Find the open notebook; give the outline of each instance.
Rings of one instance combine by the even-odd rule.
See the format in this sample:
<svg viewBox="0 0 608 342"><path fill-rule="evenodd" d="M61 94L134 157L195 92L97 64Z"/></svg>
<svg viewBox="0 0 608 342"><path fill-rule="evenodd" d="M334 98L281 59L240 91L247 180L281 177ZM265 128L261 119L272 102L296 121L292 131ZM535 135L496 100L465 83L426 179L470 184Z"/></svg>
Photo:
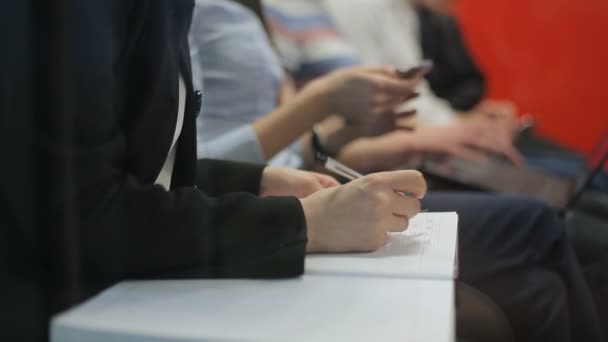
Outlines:
<svg viewBox="0 0 608 342"><path fill-rule="evenodd" d="M382 248L375 252L370 253L324 254L309 255L306 259L306 274L329 275L380 276L385 277L432 279L455 279L457 272L457 234L458 216L454 211L446 213L421 213L411 220L408 230L402 233L391 233L388 243Z"/></svg>
<svg viewBox="0 0 608 342"><path fill-rule="evenodd" d="M83 304L55 317L51 326L51 342L94 342L117 341L125 342L244 341L454 341L454 285L457 233L457 215L453 213L422 213L412 220L407 232L391 234L389 243L376 252L363 254L315 255L306 257L306 272L303 277L283 280L204 280L123 282L107 290Z"/></svg>

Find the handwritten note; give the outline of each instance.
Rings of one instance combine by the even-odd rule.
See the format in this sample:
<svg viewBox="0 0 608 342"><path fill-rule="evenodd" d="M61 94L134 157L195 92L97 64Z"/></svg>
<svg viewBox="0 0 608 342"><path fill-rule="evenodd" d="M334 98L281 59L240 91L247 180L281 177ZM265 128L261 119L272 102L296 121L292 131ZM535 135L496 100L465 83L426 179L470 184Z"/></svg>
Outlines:
<svg viewBox="0 0 608 342"><path fill-rule="evenodd" d="M456 213L421 213L411 220L408 230L402 233L391 233L387 244L377 251L370 253L324 254L309 255L306 259L306 272L310 274L335 274L359 276L367 276L371 275L402 278L419 278L454 279L456 274L455 261L457 253L457 233L458 217Z"/></svg>

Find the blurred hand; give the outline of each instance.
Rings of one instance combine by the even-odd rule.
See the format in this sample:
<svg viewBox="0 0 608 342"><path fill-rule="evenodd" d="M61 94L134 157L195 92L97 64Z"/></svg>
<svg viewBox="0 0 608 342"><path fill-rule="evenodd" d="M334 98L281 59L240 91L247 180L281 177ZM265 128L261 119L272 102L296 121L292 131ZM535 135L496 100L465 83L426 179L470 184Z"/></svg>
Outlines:
<svg viewBox="0 0 608 342"><path fill-rule="evenodd" d="M355 67L351 68L340 69L314 81L316 87L323 93L328 111L343 116L348 122L367 122L375 120L383 114L391 114L396 106L418 95L413 91L421 77L406 80L399 78L394 69L387 67Z"/></svg>
<svg viewBox="0 0 608 342"><path fill-rule="evenodd" d="M338 186L340 183L330 176L317 173L287 168L273 167L269 166L264 169L260 187L260 196L294 196L299 198L303 198L322 189Z"/></svg>
<svg viewBox="0 0 608 342"><path fill-rule="evenodd" d="M465 114L468 118L464 120L493 120L509 131L512 137L517 133L519 127L518 118L518 111L516 105L509 101L484 100L469 113Z"/></svg>
<svg viewBox="0 0 608 342"><path fill-rule="evenodd" d="M337 159L346 165L363 173L367 173L391 170L401 167L413 157L421 155L412 149L415 144L413 140L414 136L410 131L395 130L375 137L369 137L356 139L342 147L337 155Z"/></svg>
<svg viewBox="0 0 608 342"><path fill-rule="evenodd" d="M426 194L426 183L421 173L417 171L396 171L369 175L353 181L343 186L330 188L317 192L301 200L305 215L308 229L307 252L369 252L380 248L386 241L386 233L402 231L408 227L409 219L415 216L420 210L420 200ZM406 197L398 192L410 194Z"/></svg>
<svg viewBox="0 0 608 342"><path fill-rule="evenodd" d="M510 132L500 122L484 119L459 122L441 126L420 126L413 132L414 138L412 141L416 151L427 153L433 153L454 156L474 161L482 161L488 159L488 153L493 153L503 155L515 164L519 165L523 164L523 158L513 145Z"/></svg>

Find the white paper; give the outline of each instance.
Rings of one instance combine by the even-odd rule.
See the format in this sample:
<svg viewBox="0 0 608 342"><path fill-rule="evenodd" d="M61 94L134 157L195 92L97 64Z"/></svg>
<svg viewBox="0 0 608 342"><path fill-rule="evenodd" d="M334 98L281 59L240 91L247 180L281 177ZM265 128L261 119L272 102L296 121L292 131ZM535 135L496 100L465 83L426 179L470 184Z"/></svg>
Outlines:
<svg viewBox="0 0 608 342"><path fill-rule="evenodd" d="M119 284L84 304L52 320L51 342L86 342L118 341L124 342L245 341L409 341L454 341L454 303L453 282L447 281L321 276L305 276L287 280L208 280L128 282Z"/></svg>
<svg viewBox="0 0 608 342"><path fill-rule="evenodd" d="M371 276L428 279L455 279L456 275L455 263L457 247L457 234L458 216L454 211L446 213L421 213L411 220L409 228L404 233L391 233L388 243L380 249L371 253L319 254L310 255L306 257L306 274L338 275Z"/></svg>

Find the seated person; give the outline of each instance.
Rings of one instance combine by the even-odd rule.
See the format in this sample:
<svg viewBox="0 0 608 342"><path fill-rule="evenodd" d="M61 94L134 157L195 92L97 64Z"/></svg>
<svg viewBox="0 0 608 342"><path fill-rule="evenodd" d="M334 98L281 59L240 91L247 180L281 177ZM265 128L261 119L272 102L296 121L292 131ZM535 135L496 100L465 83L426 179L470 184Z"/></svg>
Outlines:
<svg viewBox="0 0 608 342"><path fill-rule="evenodd" d="M393 42L390 47L373 46L374 52L367 54L365 49L348 48L350 41L344 40L323 4L327 4L330 10L332 2L306 1L299 1L297 5L280 0L268 0L265 7L269 27L284 63L298 83L304 83L337 68L341 68L359 64L359 60L368 64L388 63L405 69L416 65L423 59L416 46L412 50L404 43ZM522 158L512 144L512 131L509 125L504 125L505 120L496 120L488 115L475 114L467 115L465 120L456 120L455 112L448 103L434 96L424 81L416 90L421 95L406 105L417 110L416 120L422 123L413 134L399 131L373 139L367 139L363 152L374 157L373 151L386 155L390 153L391 158L386 158L390 164L384 167L394 168L403 164L404 155L412 151L403 146L416 146L418 152L453 155L477 161L485 159L486 154L478 151L486 151L503 154L516 164L521 164ZM363 171L377 171L359 163L357 158L352 158L355 148L363 148L362 144L357 144L344 151L342 157L344 162ZM356 32L360 40L378 45L377 28L366 28ZM340 12L355 16L351 26L357 26L357 2L344 2L336 1L335 7L346 6L350 9ZM400 41L407 41L406 37L394 32L390 35ZM392 57L399 56L394 49L408 58L385 58L383 52ZM374 11L369 11L364 16L366 25ZM291 25L290 21L294 20L307 25ZM369 6L380 6L371 0ZM306 14L303 21L298 12ZM315 36L314 32L325 32ZM385 27L376 22L375 26ZM378 18L370 20L375 22Z"/></svg>
<svg viewBox="0 0 608 342"><path fill-rule="evenodd" d="M310 167L311 159L309 134L273 159L271 158L282 149L285 141L294 141L297 136L310 129L313 124L330 114L327 110L314 109L316 116L309 115L304 111L293 114L293 105L287 101L290 85L288 77L284 77L278 61L269 48L241 64L227 65L230 60L236 58L230 39L235 39L222 33L222 17L210 19L200 28L214 31L206 35L191 36L192 56L195 74L203 75L194 79L201 87L204 82L207 100L198 120L198 158L214 158L220 156L227 159L252 162L262 162L270 159L270 164L297 167ZM475 124L459 123L446 127L422 127L413 133L399 130L375 139L370 138L343 151L341 157L344 162L366 173L396 168L409 161L412 155L420 152L443 154L452 154L475 160L485 159L485 154L478 152L479 148L504 152L514 160L518 160L518 154L511 146L508 138L499 134L487 134L486 126ZM363 135L372 136L379 131L358 125L343 125L343 120L333 118L321 124L317 130L330 153L337 153L341 146L356 137ZM361 93L352 94L362 89L353 89L353 82L349 82L349 87L337 88L333 92L343 91L343 96L337 94L333 97L358 98L358 103L337 101L336 105L343 106L332 110L345 112L352 116L365 112ZM336 74L331 77L322 77L298 94L299 102L320 103L313 99L315 87L330 85ZM251 40L243 40L239 43L243 50L253 49L259 45L269 45L264 34ZM394 77L388 69L368 68L367 72L374 71L378 82L394 81L389 78ZM245 79L231 68L250 68L251 64L260 68L255 76ZM252 105L231 101L231 111L226 110L224 102L236 96L256 98ZM229 25L239 25L230 32L251 30L251 23L235 21ZM402 96L388 98L383 110L409 95L397 94ZM262 99L255 95L267 88L276 95ZM217 51L214 55L198 54L198 48L203 47ZM353 77L355 72L361 74L361 69L353 68L344 71L343 76ZM197 71L199 63L212 71L206 74ZM383 91L374 96L389 97L390 93ZM356 157L366 153L371 161ZM237 82L251 83L247 86L234 86ZM389 115L386 127L394 127ZM235 95L236 90L243 92ZM403 86L410 86L412 81Z"/></svg>
<svg viewBox="0 0 608 342"><path fill-rule="evenodd" d="M483 74L470 54L468 47L463 38L458 20L450 13L449 0L409 0L414 6L419 24L420 37L419 42L424 58L434 60L434 68L426 77L430 87L437 96L449 102L452 107L464 111L484 107L488 110L498 112L502 110L515 113L514 105L506 101L499 102L493 101L482 101L486 86ZM586 157L549 139L537 135L532 131L527 134L518 135L516 145L525 157L527 164L558 176L573 178L578 176L585 165ZM608 191L607 178L605 174L598 176L592 186L598 190Z"/></svg>
<svg viewBox="0 0 608 342"><path fill-rule="evenodd" d="M391 67L355 67L333 72L308 84L295 95L289 77L285 75L278 59L270 47L270 43L257 22L241 13L220 13L216 16L210 16L202 23L196 13L196 7L190 44L195 84L204 91L205 103L197 120L198 158L220 158L246 162L265 163L268 159L271 165L302 167L310 164L312 155L309 150L310 143L304 144L295 143L288 149L281 152L286 145L296 140L318 123L333 114L338 114L344 121L361 123L376 120L379 115L390 121L394 117L393 108L414 95L412 90L417 80L401 80ZM333 130L334 136L352 136L357 124ZM251 30L260 33L248 40L234 33L245 33ZM243 58L243 53L248 53L248 58ZM268 47L262 50L259 46Z"/></svg>
<svg viewBox="0 0 608 342"><path fill-rule="evenodd" d="M551 209L536 201L517 197L459 194L429 194L422 203L424 207L435 211L455 210L460 214L459 251L461 279L485 292L504 309L513 325L519 340L557 340L570 341L571 337L600 340L593 304L577 263L560 223ZM198 82L204 83L207 101L217 101L216 106L229 114L232 107L238 108L257 101L259 96L266 99L278 99L279 87L257 87L253 98L214 96L228 93L244 94L248 87L250 92L256 86L239 80L255 79L262 80L271 76L260 71L276 68L265 63L272 63L272 53L262 27L253 14L230 0L198 0L191 28L190 42L195 52L192 61L201 71ZM251 115L248 122L252 124L260 117ZM220 74L221 81L207 82ZM231 70L237 70L238 77L228 75ZM205 114L204 109L200 124L204 126ZM275 84L280 83L281 73L274 75L279 79ZM287 147L292 141L283 142L283 148ZM328 191L323 189L309 198ZM220 136L231 130L215 133Z"/></svg>
<svg viewBox="0 0 608 342"><path fill-rule="evenodd" d="M349 3L349 15L344 15L345 3L339 0L322 0L326 8L343 36L356 51L364 64L388 63L404 69L418 65L424 58L434 61L434 67L425 77L428 82L423 82L420 88L421 95L416 106L436 121L450 122L459 115L490 114L509 117L515 114L515 107L508 102L490 101L482 101L485 85L483 76L466 50L458 30L450 35L445 34L440 37L438 31L453 23L452 18L445 15L440 16L428 9L429 6L440 7L444 1L420 0L380 0L376 1L356 0Z"/></svg>
<svg viewBox="0 0 608 342"><path fill-rule="evenodd" d="M51 168L33 183L48 186L48 193L37 190L39 203L48 215L26 217L29 208L20 199L25 195L14 190L32 189L32 180L23 175L14 179L16 186L2 189L0 260L3 288L10 294L24 287L50 304L39 317L29 305L13 317L4 317L10 330L1 332L7 341L21 340L22 327L39 318L66 308L63 300L80 294L68 291L82 287L84 294L89 295L121 280L178 277L291 277L303 274L305 252L350 252L375 250L384 244L388 231L402 231L419 209L427 188L422 175L415 171L400 171L366 176L341 187L332 178L295 170L213 160L196 160L195 118L198 100L192 82L187 35L191 20L192 3L180 1L156 1L143 6L136 2L73 2L73 25L79 29L70 31L71 73L64 80L73 86L57 93L73 100L73 116L55 109L60 106L50 106L38 119L50 119L37 125L36 148L39 165L64 166L69 159L73 178L62 168ZM53 235L65 221L75 230L75 249L68 252L69 260L55 260L55 253L63 254L58 236ZM66 265L75 265L76 276L64 278ZM65 134L60 118L70 121L74 128ZM11 298L8 307L19 307L24 298ZM274 195L297 193L301 198ZM39 328L48 324L37 322L30 325ZM45 332L36 331L35 335L42 340ZM16 114L27 108L14 107ZM32 243L30 233L40 240ZM413 196L401 196L396 192L409 193ZM22 125L9 128L23 131ZM36 81L47 82L43 75ZM60 267L48 270L48 264Z"/></svg>
<svg viewBox="0 0 608 342"><path fill-rule="evenodd" d="M405 69L417 65L425 58L433 61L434 66L420 85L418 91L421 95L411 104L422 113L421 118L431 114L435 118L447 122L456 118L477 119L485 117L501 118L513 128L514 136L520 125L515 106L507 101L483 100L485 89L484 77L470 55L461 35L456 19L448 14L447 0L355 0L348 2L337 0L324 0L323 2L342 33L355 50L365 64L389 63ZM539 168L559 176L576 177L585 164L580 155L532 134L517 135L516 147L525 155L528 166ZM525 116L520 119L525 122L531 117Z"/></svg>

